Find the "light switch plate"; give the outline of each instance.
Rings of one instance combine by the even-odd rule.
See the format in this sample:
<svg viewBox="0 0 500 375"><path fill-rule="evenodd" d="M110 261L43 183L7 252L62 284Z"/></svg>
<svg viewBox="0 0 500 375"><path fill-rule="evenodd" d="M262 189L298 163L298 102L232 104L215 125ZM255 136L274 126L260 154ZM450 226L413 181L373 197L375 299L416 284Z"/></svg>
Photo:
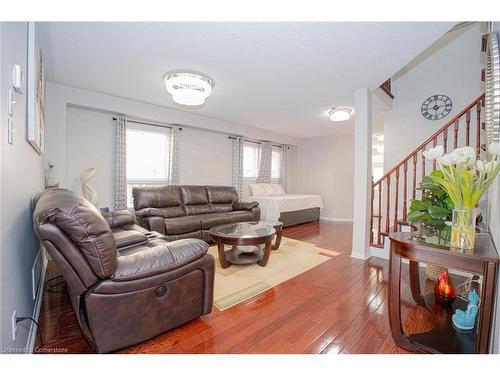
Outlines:
<svg viewBox="0 0 500 375"><path fill-rule="evenodd" d="M21 94L22 94L22 89L24 81L24 76L22 72L21 67L18 63L13 65L12 76L12 85L15 90Z"/></svg>
<svg viewBox="0 0 500 375"><path fill-rule="evenodd" d="M13 132L14 134L13 119L10 117L8 117L8 128L7 135L8 143L12 145L13 143Z"/></svg>
<svg viewBox="0 0 500 375"><path fill-rule="evenodd" d="M12 89L9 89L8 106L8 112L9 116L13 116L14 114L14 108L13 104L17 103L16 102L15 99L15 95Z"/></svg>

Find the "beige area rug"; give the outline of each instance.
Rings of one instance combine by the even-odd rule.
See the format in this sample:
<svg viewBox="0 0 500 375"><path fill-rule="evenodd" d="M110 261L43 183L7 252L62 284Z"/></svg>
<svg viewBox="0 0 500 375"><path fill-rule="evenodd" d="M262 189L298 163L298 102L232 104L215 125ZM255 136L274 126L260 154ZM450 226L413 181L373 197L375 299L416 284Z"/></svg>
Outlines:
<svg viewBox="0 0 500 375"><path fill-rule="evenodd" d="M284 237L283 236L280 248L272 252L266 268L255 264L243 266L233 265L226 269L221 268L218 258L217 246L210 246L209 251L216 259L214 305L220 310L224 310L296 276L342 253L317 247L313 244Z"/></svg>

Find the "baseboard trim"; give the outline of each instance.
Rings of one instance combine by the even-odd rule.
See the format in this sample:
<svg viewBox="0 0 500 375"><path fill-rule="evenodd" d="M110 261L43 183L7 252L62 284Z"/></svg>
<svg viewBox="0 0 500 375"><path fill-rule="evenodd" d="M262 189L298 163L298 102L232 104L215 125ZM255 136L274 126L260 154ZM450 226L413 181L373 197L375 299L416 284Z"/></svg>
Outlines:
<svg viewBox="0 0 500 375"><path fill-rule="evenodd" d="M351 222L354 220L351 218L341 218L335 217L337 218L320 217L320 220L322 220L334 222Z"/></svg>
<svg viewBox="0 0 500 375"><path fill-rule="evenodd" d="M38 322L42 304L45 281L46 276L46 272L48 260L45 254L45 250L43 248L39 250L42 251L41 255L43 259L40 281L39 282L40 284L38 288L37 295L35 301L34 310L31 318ZM35 348L36 337L37 333L37 327L32 321L31 323L28 336L25 353L28 354L32 354Z"/></svg>

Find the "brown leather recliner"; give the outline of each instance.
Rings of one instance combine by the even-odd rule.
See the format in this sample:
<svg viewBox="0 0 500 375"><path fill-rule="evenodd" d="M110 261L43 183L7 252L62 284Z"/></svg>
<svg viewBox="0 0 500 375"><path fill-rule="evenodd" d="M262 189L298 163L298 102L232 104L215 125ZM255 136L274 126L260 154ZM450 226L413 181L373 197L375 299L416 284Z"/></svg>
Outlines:
<svg viewBox="0 0 500 375"><path fill-rule="evenodd" d="M233 186L210 186L167 185L156 187L134 187L132 191L135 214L140 225L149 230L156 231L165 235L170 241L182 238L199 238L208 241L212 241L209 232L211 228L218 225L241 222L259 221L261 212L257 202L239 202L237 191Z"/></svg>
<svg viewBox="0 0 500 375"><path fill-rule="evenodd" d="M213 299L214 258L207 253L208 246L203 240L191 239L169 242L161 234L148 232L135 224L131 215L126 212L113 212L103 217L96 208L83 198L66 189L48 189L35 198L33 216L34 228L44 247L56 262L66 281L72 304L82 330L97 352L109 352L141 342L203 315L211 312Z"/></svg>

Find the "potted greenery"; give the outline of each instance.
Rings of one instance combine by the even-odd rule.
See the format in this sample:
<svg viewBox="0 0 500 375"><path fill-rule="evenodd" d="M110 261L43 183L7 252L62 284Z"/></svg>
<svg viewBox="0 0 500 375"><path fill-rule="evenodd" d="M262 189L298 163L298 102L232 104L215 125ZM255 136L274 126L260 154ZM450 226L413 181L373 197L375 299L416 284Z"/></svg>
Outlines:
<svg viewBox="0 0 500 375"><path fill-rule="evenodd" d="M424 232L426 228L435 233L439 244L443 244L449 241L451 228L448 224L452 218L452 213L454 206L453 202L445 190L439 185L432 181L432 177L425 176L420 183L419 188L423 193L422 199L412 199L411 202L408 215L408 221L411 223L419 223ZM442 178L442 171L434 170L430 176Z"/></svg>

